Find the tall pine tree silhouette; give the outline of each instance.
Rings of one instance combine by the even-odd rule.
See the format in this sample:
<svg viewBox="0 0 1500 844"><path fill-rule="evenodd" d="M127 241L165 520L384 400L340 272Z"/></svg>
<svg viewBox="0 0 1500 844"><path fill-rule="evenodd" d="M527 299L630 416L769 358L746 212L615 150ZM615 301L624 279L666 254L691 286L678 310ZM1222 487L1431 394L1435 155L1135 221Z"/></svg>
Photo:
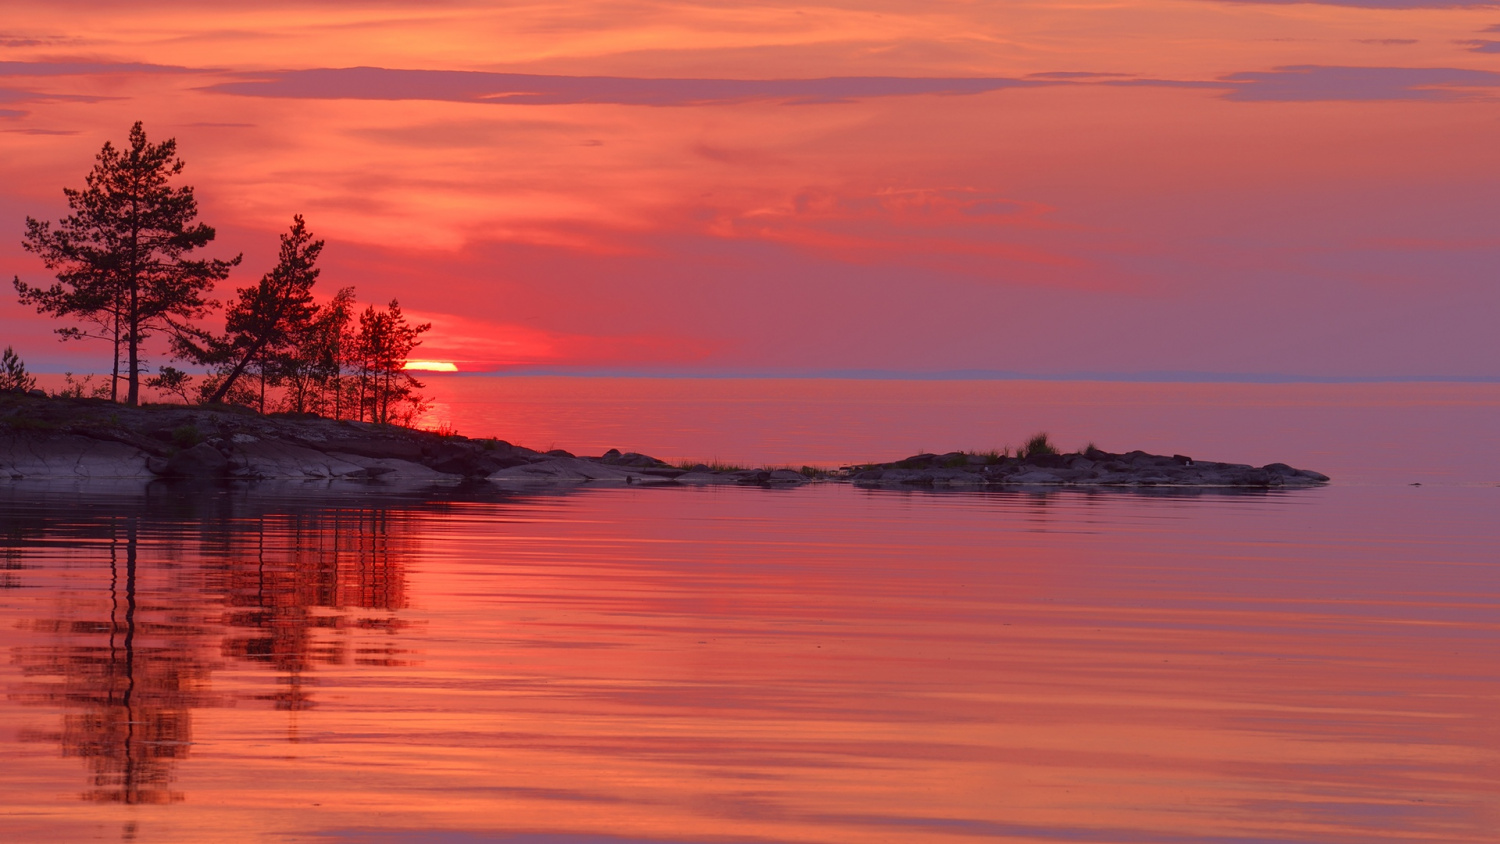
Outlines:
<svg viewBox="0 0 1500 844"><path fill-rule="evenodd" d="M14 278L21 303L34 305L39 312L94 323L101 331L95 334L76 328L58 329L63 338L96 337L113 338L116 348L116 386L118 382L118 351L122 344L127 352L127 405L138 405L143 341L155 332L183 333L187 321L201 317L213 304L205 299L215 282L224 279L241 258L194 260L189 254L213 241L214 228L195 221L199 210L191 187L168 184L184 170L173 139L151 145L139 121L131 128L127 149L118 149L106 141L82 190L63 189L72 213L55 224L27 217L23 246L57 273L57 282L49 287L32 287Z"/></svg>

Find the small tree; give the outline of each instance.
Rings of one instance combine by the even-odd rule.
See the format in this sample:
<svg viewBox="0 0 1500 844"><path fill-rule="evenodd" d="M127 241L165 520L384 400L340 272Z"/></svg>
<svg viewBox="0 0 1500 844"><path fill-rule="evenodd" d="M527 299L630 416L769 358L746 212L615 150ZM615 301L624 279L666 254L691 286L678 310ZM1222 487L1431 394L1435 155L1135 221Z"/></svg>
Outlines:
<svg viewBox="0 0 1500 844"><path fill-rule="evenodd" d="M26 392L35 388L36 384L35 378L28 373L23 362L9 345L0 356L0 392L7 391Z"/></svg>
<svg viewBox="0 0 1500 844"><path fill-rule="evenodd" d="M183 371L169 365L160 367L159 373L146 381L146 386L167 393L179 396L184 403L191 403L189 392L192 382L192 376Z"/></svg>
<svg viewBox="0 0 1500 844"><path fill-rule="evenodd" d="M130 130L128 149L119 150L106 141L82 190L64 189L71 214L54 225L28 217L23 245L57 273L58 282L46 288L28 286L17 277L13 281L22 303L59 317L70 316L98 327L97 334L75 328L58 330L65 340L91 336L113 339L117 352L122 344L127 352L127 405L138 405L142 342L154 331L181 332L185 321L201 317L213 304L204 298L216 281L224 279L239 260L191 260L189 254L214 240L215 229L196 222L197 204L191 186L172 187L168 182L183 170L173 138L156 145L149 143L139 121Z"/></svg>
<svg viewBox="0 0 1500 844"><path fill-rule="evenodd" d="M371 305L361 314L354 348L361 420L367 413L371 421L384 424L414 415L422 404L422 397L416 392L424 385L403 369L413 349L420 344L419 336L431 328L430 324L410 325L402 314L398 301L393 299L384 311L378 311ZM409 406L411 412L402 414L403 405Z"/></svg>

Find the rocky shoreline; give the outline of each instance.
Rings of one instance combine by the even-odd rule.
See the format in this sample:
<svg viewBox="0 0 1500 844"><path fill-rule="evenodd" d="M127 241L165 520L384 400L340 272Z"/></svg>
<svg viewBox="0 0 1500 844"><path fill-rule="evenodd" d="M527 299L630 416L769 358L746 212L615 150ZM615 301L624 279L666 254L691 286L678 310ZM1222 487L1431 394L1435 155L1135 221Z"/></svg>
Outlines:
<svg viewBox="0 0 1500 844"><path fill-rule="evenodd" d="M128 408L104 400L56 398L14 393L0 395L0 480L173 479L383 481L486 481L503 487L564 484L792 486L816 482L846 482L861 486L907 488L1078 487L1146 488L1163 487L1292 488L1327 484L1327 476L1277 463L1261 467L1134 452L1118 454L1092 449L1077 454L1038 454L1022 457L957 453L916 455L899 461L848 466L833 470L750 469L671 465L646 455L612 450L598 457L578 456L562 450L539 452L496 439L479 439L306 415L261 415L240 408L164 405Z"/></svg>

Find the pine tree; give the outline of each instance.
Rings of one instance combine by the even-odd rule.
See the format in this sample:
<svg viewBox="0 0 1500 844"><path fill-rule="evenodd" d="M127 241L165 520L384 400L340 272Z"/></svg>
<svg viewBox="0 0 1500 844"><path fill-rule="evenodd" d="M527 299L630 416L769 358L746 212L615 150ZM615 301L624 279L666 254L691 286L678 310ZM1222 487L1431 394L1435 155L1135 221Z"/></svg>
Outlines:
<svg viewBox="0 0 1500 844"><path fill-rule="evenodd" d="M179 335L173 347L179 355L199 363L218 364L222 367L216 388L206 398L209 404L223 401L247 371L256 372L261 377L260 393L263 412L266 381L276 381L286 359L296 356L296 344L309 329L317 312L311 291L320 271L315 265L324 245L324 241L313 239L301 215L296 215L288 232L282 235L277 265L254 286L238 289L239 298L226 309L226 335L217 338L201 330Z"/></svg>
<svg viewBox="0 0 1500 844"><path fill-rule="evenodd" d="M172 187L168 182L184 170L173 139L150 144L139 121L130 130L128 148L120 150L106 141L82 190L64 189L71 213L55 225L27 217L23 248L40 256L47 267L56 272L58 282L47 288L27 286L18 277L13 280L22 302L59 317L72 317L99 327L98 334L71 327L58 330L64 339L101 336L116 342L116 379L120 345L126 349L127 405L137 406L142 368L141 345L153 332L166 331L176 334L186 330L185 321L201 317L213 304L204 298L241 260L194 260L188 255L215 239L215 229L195 221L199 209L191 186Z"/></svg>
<svg viewBox="0 0 1500 844"><path fill-rule="evenodd" d="M422 397L416 392L424 386L403 368L411 353L420 343L419 336L431 328L430 324L412 325L407 322L395 298L383 312L369 305L359 318L359 330L354 347L360 397L361 420L367 412L371 421L384 424L415 415L423 405ZM408 413L402 413L402 405L408 405Z"/></svg>
<svg viewBox="0 0 1500 844"><path fill-rule="evenodd" d="M35 378L29 375L23 362L9 345L0 356L0 392L9 391L26 392L34 389L36 385Z"/></svg>
<svg viewBox="0 0 1500 844"><path fill-rule="evenodd" d="M295 412L320 411L338 418L342 409L342 374L348 345L348 328L353 316L354 287L344 287L318 311L297 334L287 352L279 356L276 362L277 375L287 389L285 400L286 409Z"/></svg>

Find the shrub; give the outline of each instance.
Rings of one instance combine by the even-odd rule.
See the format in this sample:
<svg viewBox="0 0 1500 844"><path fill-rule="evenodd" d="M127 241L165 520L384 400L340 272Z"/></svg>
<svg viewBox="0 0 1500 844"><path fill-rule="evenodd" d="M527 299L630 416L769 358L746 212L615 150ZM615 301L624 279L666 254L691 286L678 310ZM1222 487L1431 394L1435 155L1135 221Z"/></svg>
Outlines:
<svg viewBox="0 0 1500 844"><path fill-rule="evenodd" d="M202 442L204 438L198 428L192 424L185 424L174 429L172 433L172 440L175 445L182 449L190 448Z"/></svg>
<svg viewBox="0 0 1500 844"><path fill-rule="evenodd" d="M1038 432L1023 444L1017 451L1017 457L1034 457L1044 455L1055 455L1059 453L1055 446L1051 443L1046 432Z"/></svg>
<svg viewBox="0 0 1500 844"><path fill-rule="evenodd" d="M80 379L76 379L71 372L64 372L65 384L61 389L53 393L53 397L72 398L109 398L111 394L111 387L107 384L94 385L94 375L87 375Z"/></svg>

